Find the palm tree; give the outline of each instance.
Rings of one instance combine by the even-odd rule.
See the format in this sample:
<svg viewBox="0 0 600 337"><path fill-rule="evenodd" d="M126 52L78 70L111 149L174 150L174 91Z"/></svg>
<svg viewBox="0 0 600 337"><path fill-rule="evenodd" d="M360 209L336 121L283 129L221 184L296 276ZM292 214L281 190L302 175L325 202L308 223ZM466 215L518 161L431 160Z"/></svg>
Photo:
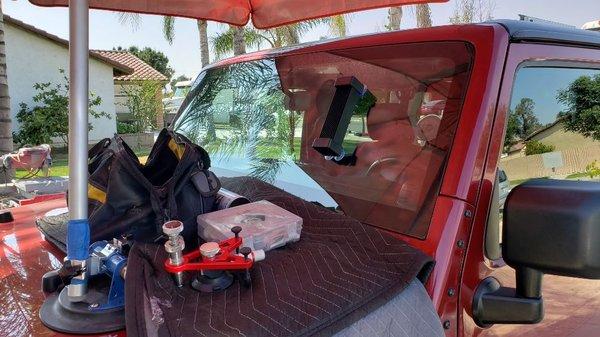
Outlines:
<svg viewBox="0 0 600 337"><path fill-rule="evenodd" d="M431 10L428 4L421 4L414 7L417 24L417 27L421 28L428 27L432 26L431 14ZM390 31L399 30L400 28L403 15L403 11L402 7L398 6L399 7L390 7L388 10L388 24L385 25L385 28Z"/></svg>
<svg viewBox="0 0 600 337"><path fill-rule="evenodd" d="M209 48L207 28L207 20L197 20L197 24L199 35L200 45L201 59L202 67L204 67L210 63Z"/></svg>
<svg viewBox="0 0 600 337"><path fill-rule="evenodd" d="M330 18L325 19L328 26L333 36L340 37L346 37L348 30L347 25L350 20L350 15L337 15Z"/></svg>
<svg viewBox="0 0 600 337"><path fill-rule="evenodd" d="M400 29L403 12L402 8L403 7L400 6L396 7L390 7L388 10L388 23L385 27L386 29L391 31L398 30Z"/></svg>
<svg viewBox="0 0 600 337"><path fill-rule="evenodd" d="M480 22L492 19L495 8L495 0L480 0L476 2L476 0L457 0L455 6L454 14L450 19L451 24L459 24L476 22Z"/></svg>
<svg viewBox="0 0 600 337"><path fill-rule="evenodd" d="M198 30L200 46L200 56L202 67L207 66L210 62L210 58L208 38L208 24L206 20L202 20L198 19L196 23ZM174 27L174 19L171 17L165 17L163 20L163 33L166 40L171 44L172 44L175 32Z"/></svg>
<svg viewBox="0 0 600 337"><path fill-rule="evenodd" d="M240 40L240 32L242 37L244 53L246 47L254 47L259 48L261 41L269 41L266 37L260 34L258 30L247 27L239 27L239 29L230 25L228 29L215 36L211 37L210 41L216 58L219 59L230 53L234 52L234 35L239 35L236 37L238 44L242 43ZM237 46L238 50L240 54L241 46Z"/></svg>
<svg viewBox="0 0 600 337"><path fill-rule="evenodd" d="M204 67L210 63L209 46L208 41L207 24L207 20L197 20L197 25L199 36L201 60L202 67ZM170 16L165 16L162 23L163 36L171 45L175 35L175 18ZM119 21L123 24L130 24L134 30L139 27L141 17L139 14L133 13L118 13Z"/></svg>
<svg viewBox="0 0 600 337"><path fill-rule="evenodd" d="M244 27L230 26L230 28L232 31L232 45L233 53L234 55L238 55L245 54L246 52L246 47L244 33Z"/></svg>
<svg viewBox="0 0 600 337"><path fill-rule="evenodd" d="M271 48L277 48L285 46L294 45L300 43L301 36L305 34L312 29L321 24L327 24L331 32L334 36L342 37L346 35L347 31L347 16L342 15L338 15L333 17L315 20L304 21L271 29L261 30L250 27L237 27L231 26L226 30L211 39L216 58L220 58L233 52L234 56L245 52L245 47L249 47L260 48L263 42L267 43ZM234 45L234 39L237 35L237 39ZM242 53L242 43L244 43L244 48Z"/></svg>
<svg viewBox="0 0 600 337"><path fill-rule="evenodd" d="M416 14L417 27L421 28L430 27L432 26L431 14L431 10L429 6L429 4L419 4L421 5L416 5L416 11L415 16Z"/></svg>
<svg viewBox="0 0 600 337"><path fill-rule="evenodd" d="M5 50L4 29L4 25L2 7L2 1L0 0L0 154L11 152L13 149L12 128L10 108L10 100L8 88L8 81L6 72L7 68ZM6 175L0 175L0 181L11 179L11 174Z"/></svg>

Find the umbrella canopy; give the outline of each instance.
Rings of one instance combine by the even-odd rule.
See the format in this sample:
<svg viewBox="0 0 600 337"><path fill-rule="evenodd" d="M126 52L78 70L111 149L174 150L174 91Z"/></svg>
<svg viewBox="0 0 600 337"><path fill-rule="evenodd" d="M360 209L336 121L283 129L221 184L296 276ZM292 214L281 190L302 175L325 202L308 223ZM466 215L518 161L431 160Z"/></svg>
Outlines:
<svg viewBox="0 0 600 337"><path fill-rule="evenodd" d="M241 26L246 25L251 19L254 26L261 29L276 27L304 20L318 18L362 10L405 5L439 2L446 2L449 0L89 0L89 8L185 17L215 21ZM31 3L42 6L68 6L69 0L30 0Z"/></svg>

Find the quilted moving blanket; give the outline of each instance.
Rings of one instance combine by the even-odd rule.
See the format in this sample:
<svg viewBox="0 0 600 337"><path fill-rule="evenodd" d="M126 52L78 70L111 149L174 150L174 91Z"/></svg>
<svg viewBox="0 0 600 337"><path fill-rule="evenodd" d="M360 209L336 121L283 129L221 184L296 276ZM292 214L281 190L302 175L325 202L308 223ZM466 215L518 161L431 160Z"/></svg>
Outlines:
<svg viewBox="0 0 600 337"><path fill-rule="evenodd" d="M425 275L432 264L430 258L402 241L380 230L296 197L273 186L253 178L223 178L223 187L247 197L252 201L267 200L303 218L303 227L300 241L267 253L266 259L256 264L251 271L252 282L248 288L236 280L231 287L221 292L203 293L193 290L188 284L193 275L187 274L187 284L180 288L176 287L170 275L164 271L162 265L167 256L161 244L136 244L130 252L126 283L127 335L132 336L297 336L330 335L342 331L392 299L419 277Z"/></svg>

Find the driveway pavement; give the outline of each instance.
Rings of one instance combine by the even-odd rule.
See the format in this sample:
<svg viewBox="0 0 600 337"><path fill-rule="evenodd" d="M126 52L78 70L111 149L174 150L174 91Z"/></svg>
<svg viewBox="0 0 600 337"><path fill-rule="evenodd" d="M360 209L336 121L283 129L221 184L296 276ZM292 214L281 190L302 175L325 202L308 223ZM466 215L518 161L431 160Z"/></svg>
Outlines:
<svg viewBox="0 0 600 337"><path fill-rule="evenodd" d="M545 275L543 281L543 292L545 311L545 317L541 324L533 325L497 325L485 331L481 336L509 336L513 337L522 336L551 337L591 337L600 336L600 280L582 280L573 278ZM514 271L507 266L497 271L496 277L505 285L514 287Z"/></svg>

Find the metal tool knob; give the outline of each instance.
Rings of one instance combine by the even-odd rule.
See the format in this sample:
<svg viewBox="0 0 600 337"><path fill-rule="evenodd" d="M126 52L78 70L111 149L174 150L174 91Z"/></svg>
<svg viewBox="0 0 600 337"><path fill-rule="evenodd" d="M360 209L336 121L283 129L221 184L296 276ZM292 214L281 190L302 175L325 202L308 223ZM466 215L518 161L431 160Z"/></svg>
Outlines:
<svg viewBox="0 0 600 337"><path fill-rule="evenodd" d="M184 227L182 222L178 220L172 220L165 223L164 223L162 227L163 233L170 237L174 237L178 235L182 232Z"/></svg>
<svg viewBox="0 0 600 337"><path fill-rule="evenodd" d="M239 234L242 230L242 227L240 226L235 226L231 228L232 233L233 233L235 238L237 239L239 238ZM236 249L236 253L239 254L240 252L239 245Z"/></svg>
<svg viewBox="0 0 600 337"><path fill-rule="evenodd" d="M234 234L235 238L238 238L239 237L239 233L242 231L242 227L240 226L235 226L231 228L231 232Z"/></svg>
<svg viewBox="0 0 600 337"><path fill-rule="evenodd" d="M214 242L206 242L199 247L200 252L202 256L211 259L215 257L220 251L220 247L218 243Z"/></svg>
<svg viewBox="0 0 600 337"><path fill-rule="evenodd" d="M242 247L240 250L240 252L244 257L245 260L247 260L249 255L253 252L252 251L251 248L247 247Z"/></svg>
<svg viewBox="0 0 600 337"><path fill-rule="evenodd" d="M168 254L169 252L169 260L172 265L177 266L181 265L183 263L182 252L185 247L185 243L183 238L179 235L183 230L183 222L176 220L173 220L165 222L162 227L163 233L167 235L169 239L165 244L165 249ZM178 272L173 275L176 283L179 288L183 285L183 272Z"/></svg>

